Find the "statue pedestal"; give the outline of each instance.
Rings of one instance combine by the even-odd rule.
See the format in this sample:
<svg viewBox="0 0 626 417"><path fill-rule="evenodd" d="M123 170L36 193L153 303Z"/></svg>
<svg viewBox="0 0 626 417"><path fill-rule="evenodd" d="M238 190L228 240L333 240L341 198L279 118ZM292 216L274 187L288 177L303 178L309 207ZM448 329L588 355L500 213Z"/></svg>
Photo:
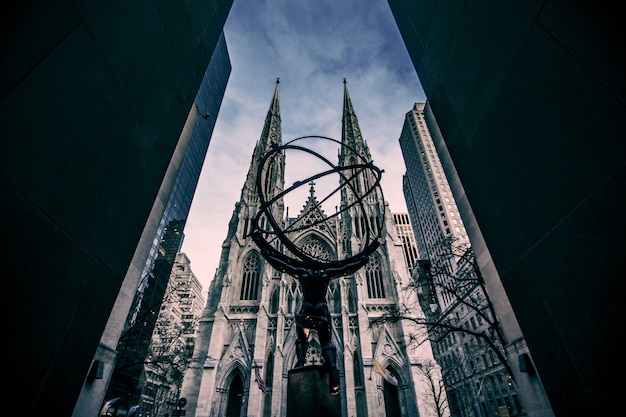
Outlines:
<svg viewBox="0 0 626 417"><path fill-rule="evenodd" d="M341 417L341 394L333 395L329 394L329 372L325 367L313 365L300 368L293 369L288 372L287 409L286 417Z"/></svg>

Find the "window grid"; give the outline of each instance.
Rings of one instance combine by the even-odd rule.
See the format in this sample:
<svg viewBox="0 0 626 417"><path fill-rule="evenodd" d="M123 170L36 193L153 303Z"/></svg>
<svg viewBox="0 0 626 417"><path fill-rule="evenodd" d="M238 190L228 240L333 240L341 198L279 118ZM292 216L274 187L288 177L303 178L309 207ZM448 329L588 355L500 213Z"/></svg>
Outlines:
<svg viewBox="0 0 626 417"><path fill-rule="evenodd" d="M375 257L371 256L369 261L365 268L368 290L368 298L385 298L385 292L381 268L379 260Z"/></svg>
<svg viewBox="0 0 626 417"><path fill-rule="evenodd" d="M251 254L244 260L243 273L243 277L240 298L242 300L257 300L260 269L260 265L258 257L256 254Z"/></svg>

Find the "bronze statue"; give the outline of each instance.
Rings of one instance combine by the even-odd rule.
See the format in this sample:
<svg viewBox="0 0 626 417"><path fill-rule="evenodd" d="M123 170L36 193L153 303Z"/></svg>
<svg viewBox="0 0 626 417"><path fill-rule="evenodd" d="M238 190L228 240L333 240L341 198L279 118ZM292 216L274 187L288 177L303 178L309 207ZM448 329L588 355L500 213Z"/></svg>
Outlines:
<svg viewBox="0 0 626 417"><path fill-rule="evenodd" d="M331 279L336 278L354 273L368 261L369 254L373 253L378 246L378 242L368 248L366 255L353 260L338 267L331 267L319 269L304 268L301 262L286 257L276 250L263 239L260 233L257 231L252 233L252 238L261 250L261 254L273 267L298 279L301 287L303 296L302 305L299 311L295 316L297 335L296 345L297 367L304 367L308 341L310 330L316 330L320 341L325 366L329 371L329 385L330 393L336 396L340 391L340 383L339 374L336 364L337 355L336 348L331 340L332 322L326 299L326 292Z"/></svg>
<svg viewBox="0 0 626 417"><path fill-rule="evenodd" d="M257 188L260 204L259 211L254 219L250 236L259 248L263 257L276 269L292 276L299 281L302 290L303 298L301 309L295 316L297 335L296 345L297 367L304 367L308 340L311 329L317 331L321 346L325 366L329 371L329 390L334 396L340 392L340 380L337 365L337 350L331 341L332 320L326 301L326 295L329 283L332 279L352 274L367 263L380 244L378 240L382 234L385 207L380 182L382 171L373 165L371 161L364 160L354 149L333 139L319 136L308 136L295 139L282 146L275 145L261 160L257 174ZM320 259L306 252L292 241L286 234L301 231L346 213L349 209L360 212L363 217L375 216L379 217L377 230L370 230L370 224L365 228L360 252L346 258L337 260ZM352 202L324 219L298 226L293 225L287 230L281 230L282 222L276 220L273 215L281 210L272 210L273 204L280 204L284 195L308 182L332 174L340 175L339 186L334 192L344 189L356 197ZM312 176L302 181L298 181L283 191L273 189L265 191L264 186L268 183L262 174L272 171L266 168L272 163L274 158L288 150L305 151L330 166L328 170ZM316 152L292 143L309 138L328 140L336 143L361 162L349 165L335 166L326 158ZM377 188L380 199L373 204L370 200L367 210L363 203L364 197L374 193ZM354 184L364 176L368 176L367 187L358 196L356 191L365 188ZM277 239L288 251L289 255L278 250Z"/></svg>

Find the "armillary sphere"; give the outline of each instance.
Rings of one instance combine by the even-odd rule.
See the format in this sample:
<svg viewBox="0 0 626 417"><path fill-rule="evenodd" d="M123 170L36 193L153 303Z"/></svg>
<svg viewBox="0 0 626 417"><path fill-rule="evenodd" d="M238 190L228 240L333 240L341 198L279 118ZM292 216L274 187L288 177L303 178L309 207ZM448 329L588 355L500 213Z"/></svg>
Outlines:
<svg viewBox="0 0 626 417"><path fill-rule="evenodd" d="M322 136L304 136L292 140L281 146L276 145L264 155L258 168L256 182L260 208L253 221L251 236L266 258L271 257L299 268L332 271L337 271L341 275L346 275L356 271L367 262L370 255L379 247L385 218L385 205L380 182L383 171L362 156L353 148L334 139ZM368 220L363 222L359 251L343 259L324 259L307 252L297 246L287 235L312 228L340 216L344 219L348 219L349 210ZM282 204L283 197L290 192L313 181L330 175L338 175L338 186L319 202L319 206L337 193L341 193L343 204L334 214L316 220L288 225L283 230L282 219L276 219L274 215L282 210L275 210L274 204ZM283 155L287 155L287 151L305 152L323 162L327 169L297 181L284 190L266 189L268 183L265 178L275 160ZM305 139L324 140L338 144L345 160L351 161L340 166L335 164L319 153L299 144ZM294 257L290 257L275 248L277 238Z"/></svg>

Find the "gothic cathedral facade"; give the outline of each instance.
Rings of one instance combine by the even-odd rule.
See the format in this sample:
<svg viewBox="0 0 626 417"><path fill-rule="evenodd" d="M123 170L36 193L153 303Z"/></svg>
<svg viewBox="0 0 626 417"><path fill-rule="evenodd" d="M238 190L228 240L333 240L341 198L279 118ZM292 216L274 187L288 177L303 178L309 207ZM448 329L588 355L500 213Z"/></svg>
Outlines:
<svg viewBox="0 0 626 417"><path fill-rule="evenodd" d="M256 174L261 158L274 146L282 144L281 120L279 104L279 85L278 80L261 136L255 147L240 199L235 205L216 274L210 286L205 310L200 321L193 360L184 378L181 395L187 399L186 417L210 417L235 416L282 417L286 416L288 372L296 365L296 328L294 318L302 295L298 280L273 268L262 256L248 234L259 208L256 186ZM416 347L411 338L424 330L409 320L393 323L371 324L388 312L409 307L408 311L417 316L421 314L416 295L406 288L410 278L392 216L386 204L384 232L379 246L366 265L353 274L332 280L327 290L327 300L332 319L332 342L337 348L337 365L340 371L342 416L349 417L392 416L397 417L436 416L431 382L420 372L423 364L435 362L428 340ZM297 243L306 251L325 252L329 259L342 259L350 245L359 246L358 224L348 227L326 228L302 237ZM371 161L368 147L362 137L345 81L341 141ZM284 189L285 156L275 167L271 180L278 190ZM307 353L307 364L319 364L323 359L313 339ZM309 199L304 206L316 203L315 188L311 185ZM285 218L286 222L299 220Z"/></svg>

